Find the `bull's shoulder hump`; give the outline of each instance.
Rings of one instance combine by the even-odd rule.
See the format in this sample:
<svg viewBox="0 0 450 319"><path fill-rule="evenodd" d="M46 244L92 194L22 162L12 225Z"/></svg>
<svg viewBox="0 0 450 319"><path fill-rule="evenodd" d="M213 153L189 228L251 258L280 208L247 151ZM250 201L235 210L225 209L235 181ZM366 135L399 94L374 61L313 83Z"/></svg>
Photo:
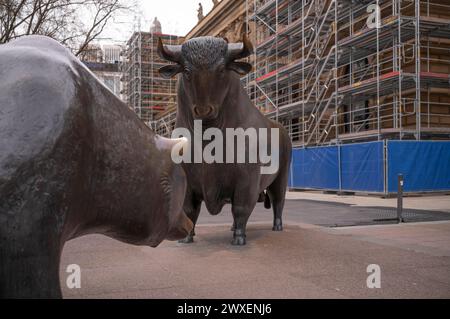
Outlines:
<svg viewBox="0 0 450 319"><path fill-rule="evenodd" d="M76 90L74 76L74 67L70 53L55 41L45 37L25 37L0 46L0 109L0 170L0 178L12 173L20 164L32 158L50 144L54 143L61 133L64 125L65 115L73 103Z"/></svg>

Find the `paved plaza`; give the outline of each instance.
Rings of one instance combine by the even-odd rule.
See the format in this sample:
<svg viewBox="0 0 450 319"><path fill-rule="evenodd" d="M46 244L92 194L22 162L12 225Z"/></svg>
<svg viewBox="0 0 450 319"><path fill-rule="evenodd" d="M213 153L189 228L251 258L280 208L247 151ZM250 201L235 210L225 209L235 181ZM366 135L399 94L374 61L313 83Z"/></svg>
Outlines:
<svg viewBox="0 0 450 319"><path fill-rule="evenodd" d="M196 243L189 245L166 241L156 248L131 246L100 235L91 235L72 240L66 244L61 261L61 280L64 298L435 298L450 298L450 221L446 221L450 200L450 196L434 196L434 212L441 220L426 222L410 222L401 224L369 222L389 205L390 200L354 196L345 198L332 195L300 193L289 193L285 213L285 230L281 232L271 232L271 212L258 205L249 222L246 247L231 246L231 214L227 206L219 216L209 216L203 209L197 228ZM81 289L68 289L65 282L68 274L64 271L69 264L79 264L82 274ZM367 288L367 265L379 264L381 273L381 288ZM422 206L431 198L427 196L415 210L433 213ZM365 206L358 202L370 202Z"/></svg>

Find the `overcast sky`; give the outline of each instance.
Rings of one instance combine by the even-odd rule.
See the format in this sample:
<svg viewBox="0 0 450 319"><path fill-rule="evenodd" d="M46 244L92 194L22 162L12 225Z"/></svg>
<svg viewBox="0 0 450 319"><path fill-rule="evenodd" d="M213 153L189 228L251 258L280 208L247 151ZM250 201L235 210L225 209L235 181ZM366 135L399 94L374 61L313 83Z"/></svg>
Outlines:
<svg viewBox="0 0 450 319"><path fill-rule="evenodd" d="M136 0L140 8L141 26L142 31L149 31L151 23L156 15L162 26L162 32L168 34L172 34L184 36L195 26L198 20L197 15L198 3L202 2L204 16L210 11L213 5L211 0ZM137 20L133 15L128 16L120 16L115 19L115 22L111 23L110 27L103 35L102 43L114 41L126 41L129 37Z"/></svg>

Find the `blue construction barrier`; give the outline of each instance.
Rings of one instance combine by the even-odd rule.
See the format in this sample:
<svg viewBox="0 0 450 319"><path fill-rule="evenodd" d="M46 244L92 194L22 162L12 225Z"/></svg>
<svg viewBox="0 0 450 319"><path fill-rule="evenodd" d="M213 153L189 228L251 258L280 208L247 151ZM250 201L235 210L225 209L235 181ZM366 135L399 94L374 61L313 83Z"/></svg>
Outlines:
<svg viewBox="0 0 450 319"><path fill-rule="evenodd" d="M338 146L331 146L329 147L322 147L303 149L294 149L292 154L291 177L290 183L291 187L306 188L329 189L339 189L338 156Z"/></svg>
<svg viewBox="0 0 450 319"><path fill-rule="evenodd" d="M342 191L353 191L381 193L395 193L397 189L397 174L404 174L404 192L442 191L450 190L450 141L374 141L376 142L361 143L333 146L305 148L297 148L293 150L292 160L289 184L290 188L315 189Z"/></svg>
<svg viewBox="0 0 450 319"><path fill-rule="evenodd" d="M440 191L450 190L450 141L387 141L387 155L388 167L387 171L388 181L388 192L397 192L397 178L398 174L403 174L404 180L404 192L411 192Z"/></svg>
<svg viewBox="0 0 450 319"><path fill-rule="evenodd" d="M341 147L341 190L351 191L384 192L384 145L383 141L378 142L352 144L342 145Z"/></svg>

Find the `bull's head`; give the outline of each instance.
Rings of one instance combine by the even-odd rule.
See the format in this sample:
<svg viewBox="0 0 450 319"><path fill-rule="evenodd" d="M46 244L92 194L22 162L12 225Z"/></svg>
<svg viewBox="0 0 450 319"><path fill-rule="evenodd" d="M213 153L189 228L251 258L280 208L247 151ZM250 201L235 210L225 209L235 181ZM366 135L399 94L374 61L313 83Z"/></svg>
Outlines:
<svg viewBox="0 0 450 319"><path fill-rule="evenodd" d="M235 81L239 80L238 75L244 75L251 71L252 67L249 63L236 61L249 56L253 51L252 44L244 34L242 43L227 43L223 38L209 37L200 37L189 40L182 45L163 45L161 39L159 39L158 48L158 53L162 58L175 63L162 67L159 71L162 76L166 78L170 78L180 73L182 74L181 78L183 91L183 96L190 107L190 111L195 119L211 120L217 117L225 100L231 84Z"/></svg>

